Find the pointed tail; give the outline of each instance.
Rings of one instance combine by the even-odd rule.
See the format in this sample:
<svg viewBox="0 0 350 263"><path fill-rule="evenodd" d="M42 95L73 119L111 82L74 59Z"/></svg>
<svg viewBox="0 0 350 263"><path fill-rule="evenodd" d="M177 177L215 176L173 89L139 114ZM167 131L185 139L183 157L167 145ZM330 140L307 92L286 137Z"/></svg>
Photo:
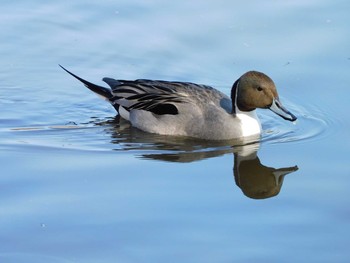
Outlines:
<svg viewBox="0 0 350 263"><path fill-rule="evenodd" d="M62 69L75 78L82 82L87 88L101 96L106 99L109 100L113 97L113 95L110 89L100 86L97 85L87 81L81 78L64 68L63 66L59 65Z"/></svg>

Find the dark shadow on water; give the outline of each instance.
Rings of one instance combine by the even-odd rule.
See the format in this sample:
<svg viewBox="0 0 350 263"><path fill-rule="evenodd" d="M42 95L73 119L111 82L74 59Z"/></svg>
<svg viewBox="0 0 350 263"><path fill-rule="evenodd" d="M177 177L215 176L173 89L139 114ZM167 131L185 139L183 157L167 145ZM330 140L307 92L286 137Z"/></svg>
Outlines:
<svg viewBox="0 0 350 263"><path fill-rule="evenodd" d="M298 167L294 166L279 168L269 167L262 164L257 154L260 146L259 138L251 138L247 140L213 141L207 141L183 137L174 137L151 134L144 132L130 126L129 122L127 122L117 117L116 118L100 122L93 122L97 125L102 125L106 127L106 132L110 134L112 144L119 146L114 149L117 151L123 150L124 151L132 150L136 152L136 155L143 159L171 162L185 163L199 161L228 154L233 154L234 158L233 173L236 185L241 189L245 196L255 199L263 199L272 197L278 195L281 189L285 175L297 171Z"/></svg>

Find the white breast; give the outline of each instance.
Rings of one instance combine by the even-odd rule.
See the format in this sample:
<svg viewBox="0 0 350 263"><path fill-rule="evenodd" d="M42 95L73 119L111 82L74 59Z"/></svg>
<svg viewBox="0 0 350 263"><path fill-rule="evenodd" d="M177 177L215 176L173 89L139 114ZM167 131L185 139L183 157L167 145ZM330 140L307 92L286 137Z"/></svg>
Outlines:
<svg viewBox="0 0 350 263"><path fill-rule="evenodd" d="M238 110L238 107L236 110L236 116L240 121L240 128L242 132L242 136L245 137L260 134L262 129L261 124L259 120L255 110L248 112L242 112Z"/></svg>

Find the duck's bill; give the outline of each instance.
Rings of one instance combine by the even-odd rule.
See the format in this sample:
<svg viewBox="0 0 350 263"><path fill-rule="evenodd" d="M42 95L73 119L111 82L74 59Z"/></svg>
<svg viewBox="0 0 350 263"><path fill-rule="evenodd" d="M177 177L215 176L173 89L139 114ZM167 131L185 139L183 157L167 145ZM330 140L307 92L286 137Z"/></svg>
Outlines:
<svg viewBox="0 0 350 263"><path fill-rule="evenodd" d="M278 99L274 99L272 104L269 109L281 117L286 120L293 121L295 121L297 119L295 115L292 114L292 113L282 106Z"/></svg>

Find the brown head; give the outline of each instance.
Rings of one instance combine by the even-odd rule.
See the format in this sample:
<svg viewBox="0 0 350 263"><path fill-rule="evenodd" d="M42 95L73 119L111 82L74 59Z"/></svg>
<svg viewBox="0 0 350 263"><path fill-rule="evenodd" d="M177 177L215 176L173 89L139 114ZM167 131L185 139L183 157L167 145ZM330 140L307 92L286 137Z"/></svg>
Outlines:
<svg viewBox="0 0 350 263"><path fill-rule="evenodd" d="M271 110L283 118L292 121L296 120L295 116L283 107L279 100L279 97L274 83L272 79L263 73L255 71L249 71L241 76L234 84L232 88L231 95L232 100L233 104L233 108L235 111L235 105L240 111L245 112L254 110L257 108L269 109Z"/></svg>

